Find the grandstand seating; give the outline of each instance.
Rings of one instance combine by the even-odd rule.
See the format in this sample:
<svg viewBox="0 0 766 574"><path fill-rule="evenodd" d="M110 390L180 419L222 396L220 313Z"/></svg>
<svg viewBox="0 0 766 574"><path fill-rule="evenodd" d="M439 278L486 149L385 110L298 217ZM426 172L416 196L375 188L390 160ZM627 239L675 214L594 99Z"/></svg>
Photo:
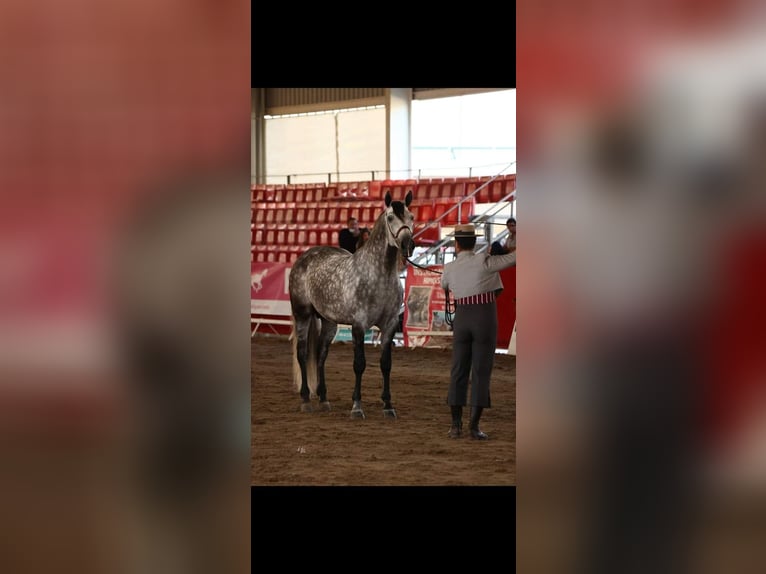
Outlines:
<svg viewBox="0 0 766 574"><path fill-rule="evenodd" d="M315 245L337 245L337 234L345 225L349 216L357 217L360 227L372 227L383 205L382 200L388 192L394 200L403 200L410 189L415 197L410 207L415 217L415 239L418 246L431 245L440 240L442 227L469 222L475 214L476 204L499 202L515 191L516 175L497 176L490 184L491 177L440 178L345 182L328 185L322 183L267 185L251 185L251 261L293 262L306 249ZM508 200L515 201L515 193Z"/></svg>

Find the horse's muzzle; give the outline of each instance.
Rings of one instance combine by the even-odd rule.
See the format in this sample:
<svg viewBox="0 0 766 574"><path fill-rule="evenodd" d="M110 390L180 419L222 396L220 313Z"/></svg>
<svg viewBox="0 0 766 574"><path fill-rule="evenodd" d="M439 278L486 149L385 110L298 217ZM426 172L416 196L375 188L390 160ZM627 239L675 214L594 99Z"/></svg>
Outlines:
<svg viewBox="0 0 766 574"><path fill-rule="evenodd" d="M408 258L412 256L414 252L415 243L411 236L412 235L408 235L403 237L400 244L401 252Z"/></svg>

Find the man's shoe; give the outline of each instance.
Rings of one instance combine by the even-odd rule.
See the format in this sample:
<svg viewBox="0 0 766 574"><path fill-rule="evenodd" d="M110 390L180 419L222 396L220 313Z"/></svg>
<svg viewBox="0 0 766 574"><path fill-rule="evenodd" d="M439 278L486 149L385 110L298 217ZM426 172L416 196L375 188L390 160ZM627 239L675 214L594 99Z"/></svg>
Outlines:
<svg viewBox="0 0 766 574"><path fill-rule="evenodd" d="M488 440L489 438L487 434L478 429L471 429L471 437L476 440Z"/></svg>
<svg viewBox="0 0 766 574"><path fill-rule="evenodd" d="M479 429L479 421L481 417L483 411L483 407L473 407L471 412L470 429L471 435L473 439L480 440L488 440L489 437L483 432Z"/></svg>
<svg viewBox="0 0 766 574"><path fill-rule="evenodd" d="M462 434L462 406L453 405L450 407L452 418L452 424L449 432L448 433L448 438L459 438Z"/></svg>
<svg viewBox="0 0 766 574"><path fill-rule="evenodd" d="M457 425L453 424L450 429L448 433L448 437L451 438L460 438L462 435L462 425Z"/></svg>

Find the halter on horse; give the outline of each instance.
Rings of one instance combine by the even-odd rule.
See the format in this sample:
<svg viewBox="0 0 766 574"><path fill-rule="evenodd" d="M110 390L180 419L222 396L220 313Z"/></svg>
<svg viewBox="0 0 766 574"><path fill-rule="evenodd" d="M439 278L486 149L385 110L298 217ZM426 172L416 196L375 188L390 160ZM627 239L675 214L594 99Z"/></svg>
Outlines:
<svg viewBox="0 0 766 574"><path fill-rule="evenodd" d="M366 243L353 254L339 247L319 246L310 248L297 259L290 273L289 289L294 325L292 337L294 348L293 374L302 399L301 411L312 411L310 396L316 392L322 409L329 410L331 406L327 400L324 368L330 345L337 331L338 324L350 324L352 328L355 382L351 417L365 418L361 403L361 379L366 366L364 339L366 330L375 325L381 330L381 351L380 366L383 378L382 400L384 404L384 416L396 418L396 413L391 403L390 381L392 345L403 297L399 275L401 262L412 255L414 248L412 236L413 217L408 208L412 201L412 191L408 191L404 202L392 200L390 193L385 196L385 210L378 218Z"/></svg>

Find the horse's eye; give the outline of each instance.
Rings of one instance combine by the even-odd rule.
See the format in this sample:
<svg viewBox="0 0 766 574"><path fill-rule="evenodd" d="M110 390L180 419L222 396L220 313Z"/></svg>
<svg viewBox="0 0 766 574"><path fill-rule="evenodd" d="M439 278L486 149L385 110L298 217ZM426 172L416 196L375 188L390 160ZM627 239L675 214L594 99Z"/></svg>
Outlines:
<svg viewBox="0 0 766 574"><path fill-rule="evenodd" d="M388 213L387 218L389 221L393 221L394 217L393 214L389 214Z"/></svg>

